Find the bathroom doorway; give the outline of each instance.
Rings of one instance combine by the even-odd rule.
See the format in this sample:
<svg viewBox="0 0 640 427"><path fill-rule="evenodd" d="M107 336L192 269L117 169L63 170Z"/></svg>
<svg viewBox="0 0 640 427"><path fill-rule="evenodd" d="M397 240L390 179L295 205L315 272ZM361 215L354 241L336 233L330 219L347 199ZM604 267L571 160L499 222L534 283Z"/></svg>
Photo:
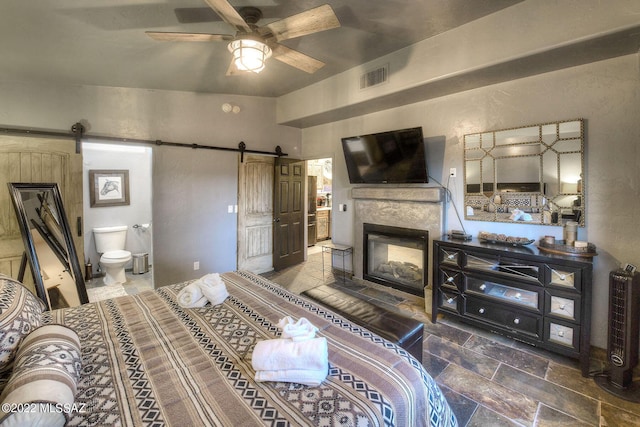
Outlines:
<svg viewBox="0 0 640 427"><path fill-rule="evenodd" d="M307 223L307 239L308 253L313 252L315 247L319 246L323 241L331 240L331 221L332 199L332 185L333 163L332 158L321 158L317 159L307 160L307 174L308 178L307 187L308 210Z"/></svg>
<svg viewBox="0 0 640 427"><path fill-rule="evenodd" d="M153 271L152 182L152 148L140 145L112 144L87 141L83 143L83 213L85 261L92 266L85 266L85 273L93 278L86 281L90 301L127 294L134 294L144 290L154 288ZM125 265L126 281L120 285L104 285L102 278L105 273L99 264L100 256L96 249L93 228L127 226L127 232L124 250L132 254L132 260ZM125 201L118 200L114 203L97 203L96 195L99 190L97 177L113 175L127 178L116 181L123 186L122 194L128 193Z"/></svg>

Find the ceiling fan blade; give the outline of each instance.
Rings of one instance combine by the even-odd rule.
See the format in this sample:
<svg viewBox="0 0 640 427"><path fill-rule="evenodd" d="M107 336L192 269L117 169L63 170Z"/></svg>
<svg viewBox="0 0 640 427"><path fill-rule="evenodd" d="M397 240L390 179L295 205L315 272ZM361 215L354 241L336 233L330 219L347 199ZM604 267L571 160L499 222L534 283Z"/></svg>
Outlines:
<svg viewBox="0 0 640 427"><path fill-rule="evenodd" d="M171 32L160 32L146 31L145 33L154 40L163 41L195 41L199 42L222 41L230 41L234 39L234 37L230 35L217 34L195 33Z"/></svg>
<svg viewBox="0 0 640 427"><path fill-rule="evenodd" d="M298 51L289 48L283 45L278 44L274 44L270 46L272 49L272 57L284 63L311 74L314 73L325 65L324 63Z"/></svg>
<svg viewBox="0 0 640 427"><path fill-rule="evenodd" d="M248 33L253 32L251 28L244 20L241 16L233 7L227 0L205 0L208 5L226 22L231 25L239 31Z"/></svg>
<svg viewBox="0 0 640 427"><path fill-rule="evenodd" d="M260 34L266 37L273 36L277 42L306 35L334 28L340 27L340 23L338 19L330 5L326 4L266 25L259 29Z"/></svg>

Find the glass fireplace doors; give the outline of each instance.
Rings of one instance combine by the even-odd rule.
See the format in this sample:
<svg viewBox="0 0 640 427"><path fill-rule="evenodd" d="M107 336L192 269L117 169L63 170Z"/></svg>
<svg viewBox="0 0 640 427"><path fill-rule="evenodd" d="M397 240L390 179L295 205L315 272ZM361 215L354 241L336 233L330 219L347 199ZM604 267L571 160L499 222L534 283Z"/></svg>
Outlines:
<svg viewBox="0 0 640 427"><path fill-rule="evenodd" d="M364 230L363 279L395 288L405 292L424 297L424 289L427 284L426 278L428 261L428 231L364 223Z"/></svg>

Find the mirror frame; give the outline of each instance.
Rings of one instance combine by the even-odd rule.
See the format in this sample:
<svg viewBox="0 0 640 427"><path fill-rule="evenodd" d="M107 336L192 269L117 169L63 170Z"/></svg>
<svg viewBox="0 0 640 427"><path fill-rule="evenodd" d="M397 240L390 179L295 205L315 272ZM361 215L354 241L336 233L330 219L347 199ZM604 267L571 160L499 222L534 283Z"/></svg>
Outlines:
<svg viewBox="0 0 640 427"><path fill-rule="evenodd" d="M584 119L575 119L466 134L463 138L463 149L465 220L561 226L567 221L577 221L581 227L585 225L585 136ZM496 181L499 173L497 169L498 159L502 165L510 159L518 159L521 165L527 159L532 159L531 164L538 164L538 179L520 183L512 182L503 183ZM567 171L562 166L562 159L565 158L565 166L571 163L572 157L577 160L579 155L580 174L573 173L577 178L577 183L563 183L559 180ZM520 210L530 215L530 220L524 220L522 215L519 220L511 219L513 210L525 206ZM555 182L545 182L544 173L550 166L556 170ZM569 135L562 135L562 128L574 123L578 129ZM479 182L468 182L470 170L479 172ZM558 190L553 195L544 191L557 183ZM555 154L555 160L544 168L550 152ZM552 208L557 211L557 219L554 223L555 215L551 215ZM515 142L505 143L508 137L513 137ZM555 136L547 130L555 126ZM511 150L516 151L513 155L506 154ZM486 164L490 170L483 170ZM565 147L574 144L571 148Z"/></svg>
<svg viewBox="0 0 640 427"><path fill-rule="evenodd" d="M11 195L25 248L25 252L19 274L24 275L25 265L25 256L28 261L35 285L37 295L45 304L49 310L51 309L43 279L40 273L41 269L24 203L21 195L23 191L35 192L39 191L52 193L53 200L49 202L54 205L59 217L60 230L64 238L67 253L60 252L65 248L55 248L51 245L58 258L65 258L67 263L60 259L63 264L74 280L80 303L84 304L89 302L85 284L71 232L63 205L60 191L56 183L8 183L9 190Z"/></svg>

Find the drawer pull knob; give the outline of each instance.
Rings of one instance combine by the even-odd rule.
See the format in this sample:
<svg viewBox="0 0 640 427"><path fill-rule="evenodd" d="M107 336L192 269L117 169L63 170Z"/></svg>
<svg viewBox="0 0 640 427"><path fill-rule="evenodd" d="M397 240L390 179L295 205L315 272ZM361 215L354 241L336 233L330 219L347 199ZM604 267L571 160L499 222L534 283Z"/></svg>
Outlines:
<svg viewBox="0 0 640 427"><path fill-rule="evenodd" d="M515 318L513 322L514 324L518 325L520 323L520 319L519 318Z"/></svg>
<svg viewBox="0 0 640 427"><path fill-rule="evenodd" d="M558 335L559 337L563 337L564 335L564 331L558 331Z"/></svg>
<svg viewBox="0 0 640 427"><path fill-rule="evenodd" d="M560 278L562 281L566 280L566 275L564 274L560 274Z"/></svg>
<svg viewBox="0 0 640 427"><path fill-rule="evenodd" d="M479 289L482 291L484 291L486 288L486 284L481 284L483 285L480 285Z"/></svg>
<svg viewBox="0 0 640 427"><path fill-rule="evenodd" d="M447 303L452 304L454 302L454 298L448 298L447 301Z"/></svg>
<svg viewBox="0 0 640 427"><path fill-rule="evenodd" d="M566 304L562 304L558 307L562 310L564 310L566 306Z"/></svg>
<svg viewBox="0 0 640 427"><path fill-rule="evenodd" d="M484 314L485 313L485 309L484 308L481 308L477 311L481 314Z"/></svg>
<svg viewBox="0 0 640 427"><path fill-rule="evenodd" d="M455 258L455 255L451 254L450 254L446 257L451 260Z"/></svg>
<svg viewBox="0 0 640 427"><path fill-rule="evenodd" d="M447 280L447 282L451 282L450 283L454 281L454 277L448 277Z"/></svg>
<svg viewBox="0 0 640 427"><path fill-rule="evenodd" d="M521 295L522 297L521 293L517 292L519 293L516 293L515 298L517 299L521 299Z"/></svg>

